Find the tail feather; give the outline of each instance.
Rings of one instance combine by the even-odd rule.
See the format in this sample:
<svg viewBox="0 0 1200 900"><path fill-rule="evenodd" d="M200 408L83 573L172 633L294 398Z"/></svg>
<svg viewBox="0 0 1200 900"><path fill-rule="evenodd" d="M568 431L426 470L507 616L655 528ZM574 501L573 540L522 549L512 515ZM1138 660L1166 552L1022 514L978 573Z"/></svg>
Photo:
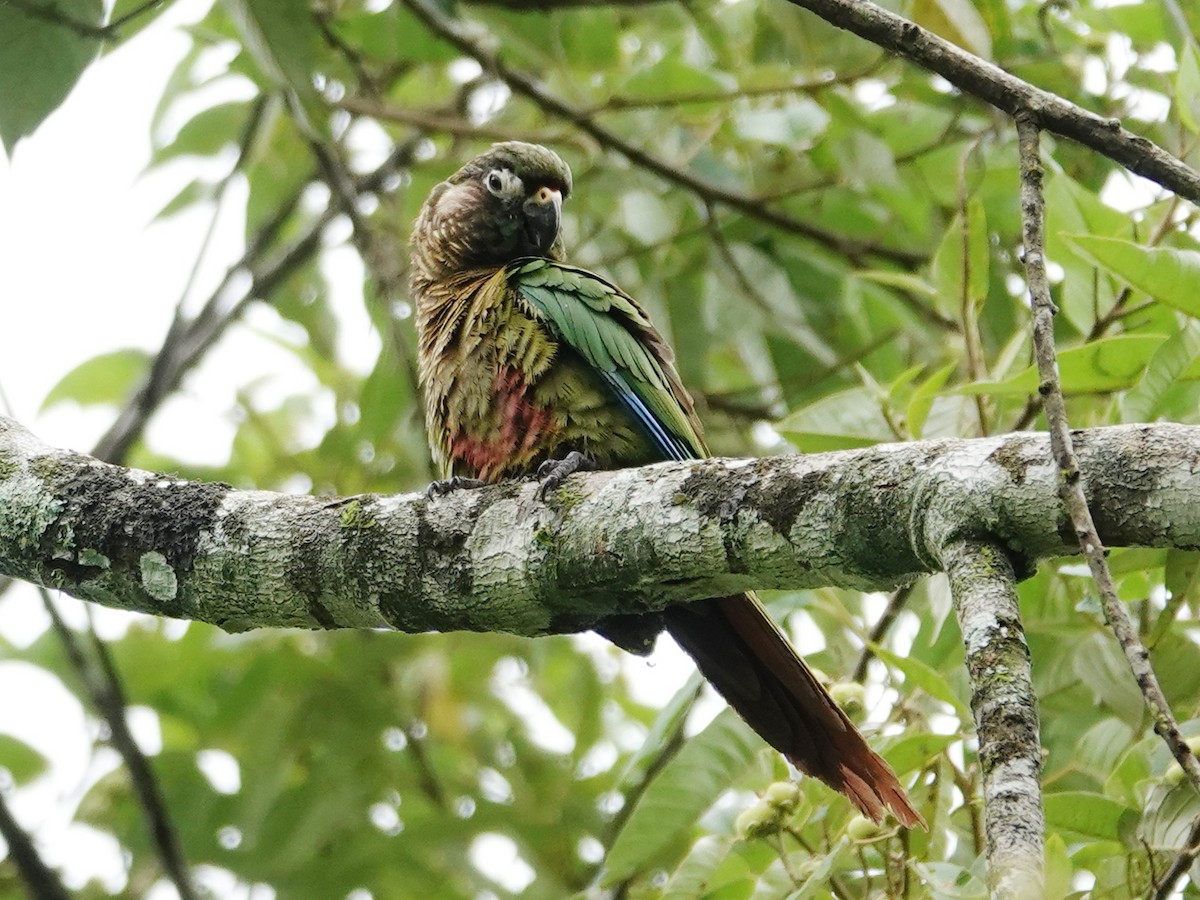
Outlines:
<svg viewBox="0 0 1200 900"><path fill-rule="evenodd" d="M695 661L702 673L754 730L802 771L819 779L846 796L866 816L879 823L888 808L905 827L926 826L923 819L911 803L892 769L873 750L780 632L753 595L746 594L670 607L664 613L666 628Z"/></svg>

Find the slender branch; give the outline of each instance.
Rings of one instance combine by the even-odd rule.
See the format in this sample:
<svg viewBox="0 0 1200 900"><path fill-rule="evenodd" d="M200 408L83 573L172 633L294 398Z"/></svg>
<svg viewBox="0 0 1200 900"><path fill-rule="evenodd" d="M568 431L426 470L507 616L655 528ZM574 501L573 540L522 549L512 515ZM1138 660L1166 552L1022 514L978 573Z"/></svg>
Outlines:
<svg viewBox="0 0 1200 900"><path fill-rule="evenodd" d="M1161 736L1194 787L1200 792L1200 762L1184 739L1150 663L1149 654L1119 597L1106 558L1107 552L1096 527L1085 493L1083 477L1076 457L1059 380L1053 333L1054 304L1051 300L1044 255L1044 200L1042 192L1043 170L1039 152L1039 128L1033 114L1018 114L1016 120L1020 157L1024 255L1034 320L1034 345L1040 382L1039 386L1050 431L1051 450L1060 473L1060 493L1102 601L1105 616L1124 652L1154 720L1154 730ZM1200 819L1192 828L1200 833Z"/></svg>
<svg viewBox="0 0 1200 900"><path fill-rule="evenodd" d="M851 677L858 683L865 679L869 662L874 656L873 645L878 645L886 635L911 596L915 585L906 585L892 592L888 603L883 612L874 624L860 653Z"/></svg>
<svg viewBox="0 0 1200 900"><path fill-rule="evenodd" d="M0 792L0 835L7 845L7 853L18 873L31 900L70 900L70 895L54 871L48 867L42 859L29 835L12 816L2 792Z"/></svg>
<svg viewBox="0 0 1200 900"><path fill-rule="evenodd" d="M105 25L95 25L64 13L53 3L40 3L35 0L7 0L8 3L27 15L59 26L86 38L105 41L119 37L119 31L126 24L165 2L165 0L146 0L132 10Z"/></svg>
<svg viewBox="0 0 1200 900"><path fill-rule="evenodd" d="M434 33L472 58L506 84L513 93L528 98L548 114L568 122L597 141L600 145L625 157L631 162L666 181L685 188L707 203L721 204L788 233L799 235L855 260L869 254L905 265L924 262L926 254L849 238L815 226L768 206L762 200L710 182L632 143L549 90L537 79L510 66L459 22L436 9L426 0L402 0L405 4Z"/></svg>
<svg viewBox="0 0 1200 900"><path fill-rule="evenodd" d="M299 188L283 203L275 216L265 224L238 262L231 266L200 312L192 320L173 325L151 365L146 377L96 446L94 454L101 459L121 459L142 432L148 420L193 367L254 299L266 296L311 258L319 248L324 231L340 212L340 203L334 202L286 247L267 260L267 251L298 205L301 193ZM357 182L356 189L360 194L380 190L397 170L411 164L416 142L408 142L399 146L380 167ZM249 283L236 301L230 305L227 294L239 273L249 274Z"/></svg>
<svg viewBox="0 0 1200 900"><path fill-rule="evenodd" d="M47 590L43 587L40 592L44 606L70 663L96 710L109 725L110 742L122 758L129 772L134 793L150 828L152 844L167 876L174 885L182 900L197 900L198 896L192 884L186 860L166 802L152 768L130 732L125 712L126 703L120 679L108 656L106 647L93 636L95 651L100 655L97 660L90 659L75 636L62 619Z"/></svg>
<svg viewBox="0 0 1200 900"><path fill-rule="evenodd" d="M1148 139L1124 129L1118 119L1101 117L1052 93L1036 87L868 0L787 0L810 11L831 23L944 77L948 82L1014 117L1024 115L1045 130L1067 137L1189 200L1200 205L1200 173Z"/></svg>
<svg viewBox="0 0 1200 900"><path fill-rule="evenodd" d="M985 828L990 896L1007 900L1043 897L1042 882L1044 816L1039 781L1041 757L1038 721L1029 650L1022 630L1013 567L998 545L969 540L950 542L941 556L949 576L954 604L966 650L966 664L973 688L971 705L976 722L985 806Z"/></svg>

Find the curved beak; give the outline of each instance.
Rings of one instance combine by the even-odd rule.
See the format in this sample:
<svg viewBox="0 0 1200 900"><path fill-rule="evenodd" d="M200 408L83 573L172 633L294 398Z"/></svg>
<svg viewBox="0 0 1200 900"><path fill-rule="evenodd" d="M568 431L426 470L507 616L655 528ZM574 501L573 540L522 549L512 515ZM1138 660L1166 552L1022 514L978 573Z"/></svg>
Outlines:
<svg viewBox="0 0 1200 900"><path fill-rule="evenodd" d="M527 235L532 245L541 253L547 253L553 245L558 236L561 224L562 194L559 190L543 185L524 204Z"/></svg>

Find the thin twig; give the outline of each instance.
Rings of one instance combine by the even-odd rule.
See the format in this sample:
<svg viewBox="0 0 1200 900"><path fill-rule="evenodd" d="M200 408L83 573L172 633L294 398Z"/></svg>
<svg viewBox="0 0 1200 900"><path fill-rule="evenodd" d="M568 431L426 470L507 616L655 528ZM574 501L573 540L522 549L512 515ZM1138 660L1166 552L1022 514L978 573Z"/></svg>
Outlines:
<svg viewBox="0 0 1200 900"><path fill-rule="evenodd" d="M984 299L971 296L972 269L971 248L972 238L967 170L972 156L982 141L984 135L979 135L968 144L960 159L958 173L958 197L961 226L960 316L969 377L975 382L986 381L987 375L978 319L978 304ZM988 436L990 429L986 398L984 394L975 394L974 399L981 436Z"/></svg>
<svg viewBox="0 0 1200 900"><path fill-rule="evenodd" d="M866 677L868 664L874 656L873 646L881 642L906 604L915 587L915 582L897 589L890 595L888 604L873 626L860 653L851 677L853 681L860 682Z"/></svg>
<svg viewBox="0 0 1200 900"><path fill-rule="evenodd" d="M135 795L150 828L152 844L165 872L174 885L182 900L197 900L181 845L166 802L152 768L130 732L125 713L126 704L120 679L103 643L93 635L93 647L98 656L97 660L89 659L76 637L60 616L48 590L39 587L39 592L56 634L63 646L69 661L94 707L109 725L109 742L121 756L128 770Z"/></svg>
<svg viewBox="0 0 1200 900"><path fill-rule="evenodd" d="M165 0L146 0L130 11L105 25L94 25L64 13L53 3L39 3L32 0L7 0L8 3L27 15L59 26L73 32L82 37L101 41L105 41L119 37L119 31L124 25L165 2Z"/></svg>
<svg viewBox="0 0 1200 900"><path fill-rule="evenodd" d="M1024 256L1032 304L1034 345L1039 375L1039 393L1043 399L1050 434L1051 450L1060 473L1060 492L1099 593L1106 618L1124 652L1154 720L1154 729L1163 739L1194 787L1200 792L1200 762L1184 740L1151 665L1148 652L1117 593L1103 546L1088 506L1078 462L1075 455L1059 379L1053 331L1054 304L1051 300L1044 256L1044 200L1042 190L1043 169L1039 153L1039 130L1037 117L1031 113L1018 113L1016 120L1020 158ZM1168 897L1179 875L1186 871L1198 849L1192 841L1171 869L1175 876L1159 884L1159 896ZM1200 820L1193 824L1193 833L1200 833ZM1180 867L1181 859L1189 856L1188 864Z"/></svg>
<svg viewBox="0 0 1200 900"><path fill-rule="evenodd" d="M0 792L0 835L7 845L7 856L12 862L31 900L70 900L70 895L54 871L48 867L42 859L29 835L14 818L6 803L2 792Z"/></svg>

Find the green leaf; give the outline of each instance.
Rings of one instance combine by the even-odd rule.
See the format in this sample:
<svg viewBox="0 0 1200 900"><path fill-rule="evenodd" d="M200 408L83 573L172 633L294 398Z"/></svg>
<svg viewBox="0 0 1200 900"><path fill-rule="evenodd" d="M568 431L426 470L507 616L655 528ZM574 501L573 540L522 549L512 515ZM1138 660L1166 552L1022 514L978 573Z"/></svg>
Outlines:
<svg viewBox="0 0 1200 900"><path fill-rule="evenodd" d="M908 735L897 739L881 753L899 776L924 767L935 757L950 745L962 739L958 734L946 734L926 733Z"/></svg>
<svg viewBox="0 0 1200 900"><path fill-rule="evenodd" d="M687 900L708 895L713 890L723 886L713 882L714 875L728 856L732 845L731 838L707 836L697 841L689 853L679 865L663 889L662 900Z"/></svg>
<svg viewBox="0 0 1200 900"><path fill-rule="evenodd" d="M971 714L969 709L941 674L927 664L913 657L903 657L877 644L870 644L875 654L889 666L896 669L904 674L906 685L917 687L934 698L951 705L956 711L962 721L971 721Z"/></svg>
<svg viewBox="0 0 1200 900"><path fill-rule="evenodd" d="M931 298L937 298L939 294L938 290L929 282L914 274L884 270L859 270L854 273L855 277L883 285L897 288L901 290Z"/></svg>
<svg viewBox="0 0 1200 900"><path fill-rule="evenodd" d="M668 54L653 65L642 69L625 81L622 87L623 94L629 97L646 100L655 99L665 99L680 94L719 94L732 87L728 82L717 77L707 69L689 65L676 54Z"/></svg>
<svg viewBox="0 0 1200 900"><path fill-rule="evenodd" d="M870 388L860 387L846 390L823 398L790 414L776 425L776 429L803 452L820 452L869 446L873 444L896 439L881 412L878 399Z"/></svg>
<svg viewBox="0 0 1200 900"><path fill-rule="evenodd" d="M941 389L950 375L958 369L958 362L953 362L936 371L923 381L914 392L908 403L905 419L909 432L914 439L920 439L930 411Z"/></svg>
<svg viewBox="0 0 1200 900"><path fill-rule="evenodd" d="M1184 42L1181 54L1175 87L1174 104L1179 119L1187 129L1196 134L1200 134L1200 57L1192 41Z"/></svg>
<svg viewBox="0 0 1200 900"><path fill-rule="evenodd" d="M983 58L990 59L992 55L992 45L991 36L983 19L970 0L917 0L913 7L911 15L915 22Z"/></svg>
<svg viewBox="0 0 1200 900"><path fill-rule="evenodd" d="M185 123L171 142L155 152L151 163L152 167L182 156L214 156L226 148L235 145L240 138L250 111L250 105L240 101L221 104L202 110Z"/></svg>
<svg viewBox="0 0 1200 900"><path fill-rule="evenodd" d="M1122 817L1137 817L1136 811L1102 794L1077 791L1047 794L1044 801L1047 828L1053 830L1064 830L1098 839L1119 839Z"/></svg>
<svg viewBox="0 0 1200 900"><path fill-rule="evenodd" d="M1158 349L1167 339L1162 335L1120 335L1061 351L1058 355L1060 381L1064 394L1111 392L1128 388L1136 383ZM956 393L972 395L983 394L996 396L1027 395L1037 390L1039 380L1036 366L1030 366L1013 377L1001 382L978 382L955 389Z"/></svg>
<svg viewBox="0 0 1200 900"><path fill-rule="evenodd" d="M153 22L172 5L168 2L158 2L148 7L145 0L115 0L109 19L109 23L116 23L127 15L133 14L133 17L120 26L118 30L120 41L124 43Z"/></svg>
<svg viewBox="0 0 1200 900"><path fill-rule="evenodd" d="M319 34L311 7L307 0L223 0L223 4L241 35L246 49L267 80L275 85L289 88L298 102L302 129L311 134L316 134L314 114L318 98L313 81L316 65Z"/></svg>
<svg viewBox="0 0 1200 900"><path fill-rule="evenodd" d="M1095 265L1125 281L1135 288L1193 317L1200 318L1200 252L1163 247L1151 248L1124 240L1086 235L1069 235L1068 240Z"/></svg>
<svg viewBox="0 0 1200 900"><path fill-rule="evenodd" d="M48 765L48 759L37 750L15 737L0 733L0 769L7 770L17 785L26 784L43 773Z"/></svg>
<svg viewBox="0 0 1200 900"><path fill-rule="evenodd" d="M0 138L10 154L19 139L34 132L46 117L63 102L83 72L100 51L102 45L99 39L82 35L68 26L51 20L53 16L96 28L103 24L103 5L101 0L55 0L54 4L44 4L49 16L45 18L27 15L12 3L0 3Z"/></svg>
<svg viewBox="0 0 1200 900"><path fill-rule="evenodd" d="M1164 574L1164 584L1170 596L1164 608L1158 617L1150 635L1146 640L1147 645L1153 648L1171 628L1180 610L1186 605L1194 609L1200 607L1200 551L1173 548L1168 550Z"/></svg>
<svg viewBox="0 0 1200 900"><path fill-rule="evenodd" d="M48 393L40 409L44 411L64 401L73 401L83 405L120 404L128 397L138 379L144 374L149 362L149 355L143 350L128 348L99 355L82 363L63 376Z"/></svg>
<svg viewBox="0 0 1200 900"><path fill-rule="evenodd" d="M1051 833L1046 837L1045 852L1045 897L1066 897L1070 894L1074 870L1066 843L1059 833Z"/></svg>
<svg viewBox="0 0 1200 900"><path fill-rule="evenodd" d="M684 836L734 779L748 769L764 745L735 713L727 708L701 733L691 738L642 795L607 854L602 884L611 885L631 877L653 861L657 855Z"/></svg>
<svg viewBox="0 0 1200 900"><path fill-rule="evenodd" d="M1200 323L1187 319L1183 328L1161 345L1151 358L1142 377L1121 399L1122 421L1127 422L1152 422L1160 414L1164 398L1170 389L1200 356Z"/></svg>
<svg viewBox="0 0 1200 900"><path fill-rule="evenodd" d="M194 179L186 184L183 188L158 211L153 218L157 221L162 221L196 204L213 200L215 195L215 189L211 183L201 179Z"/></svg>
<svg viewBox="0 0 1200 900"><path fill-rule="evenodd" d="M989 243L984 206L978 198L972 198L968 204L965 225L962 215L955 215L944 234L931 266L931 279L938 295L940 308L956 319L960 318L964 293L971 303L978 305L986 298L989 278Z"/></svg>

